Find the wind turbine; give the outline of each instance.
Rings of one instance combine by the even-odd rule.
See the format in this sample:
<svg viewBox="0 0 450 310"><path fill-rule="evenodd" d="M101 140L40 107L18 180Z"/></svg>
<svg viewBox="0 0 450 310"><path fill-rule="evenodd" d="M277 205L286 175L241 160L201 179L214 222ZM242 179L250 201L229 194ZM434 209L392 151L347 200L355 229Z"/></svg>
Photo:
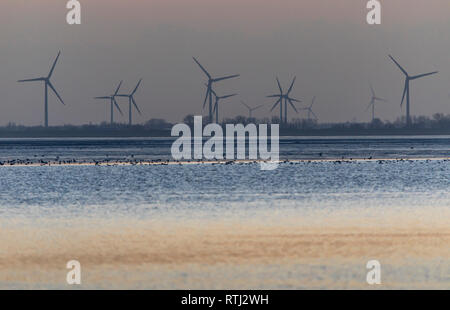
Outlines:
<svg viewBox="0 0 450 310"><path fill-rule="evenodd" d="M241 101L242 104L248 109L249 113L249 118L252 118L252 115L253 111L254 111L264 106L265 105L260 105L256 107L252 108L245 103L246 102Z"/></svg>
<svg viewBox="0 0 450 310"><path fill-rule="evenodd" d="M129 99L129 124L131 127L132 123L132 107L133 105L140 115L142 115L142 114L134 98L134 95L137 91L142 81L142 79L140 79L134 90L130 93L132 94L117 94L116 97L125 97Z"/></svg>
<svg viewBox="0 0 450 310"><path fill-rule="evenodd" d="M406 95L407 99L407 103L406 114L407 124L408 128L411 124L410 109L410 81L411 81L424 77L436 74L438 73L438 71L412 76L410 76L404 68L390 55L389 56L391 59L403 73L405 76L405 87L403 93L401 105L402 107Z"/></svg>
<svg viewBox="0 0 450 310"><path fill-rule="evenodd" d="M312 108L315 103L315 101L316 97L313 97L311 104L309 107L302 109L308 111L308 119L310 120L313 118L310 116L314 116L315 120L318 120L318 118L314 112L313 112Z"/></svg>
<svg viewBox="0 0 450 310"><path fill-rule="evenodd" d="M213 112L217 113L216 114L216 123L219 124L219 102L222 100L232 97L236 96L238 94L234 94L223 96L218 96L216 92L212 89L211 90L212 96L213 94L215 98L215 102Z"/></svg>
<svg viewBox="0 0 450 310"><path fill-rule="evenodd" d="M372 96L371 100L366 110L366 111L370 108L372 108L372 122L374 122L375 118L375 106L377 101L382 102L386 102L388 101L384 99L376 96L374 89L373 89L372 85L370 85Z"/></svg>
<svg viewBox="0 0 450 310"><path fill-rule="evenodd" d="M20 83L25 82L30 82L43 81L45 86L44 85L45 91L45 127L48 127L48 89L50 86L50 88L55 94L59 100L64 106L65 104L61 97L58 93L53 85L50 80L53 74L55 67L60 56L61 52L59 51L57 56L49 73L48 76L39 78L21 80L17 81Z"/></svg>
<svg viewBox="0 0 450 310"><path fill-rule="evenodd" d="M123 114L120 108L115 99L118 95L118 93L123 82L124 81L121 81L118 86L114 94L113 95L100 97L96 97L93 99L97 99L110 100L110 109L111 125L115 124L114 123L114 106L116 107L121 114L122 116Z"/></svg>
<svg viewBox="0 0 450 310"><path fill-rule="evenodd" d="M209 98L209 122L212 123L213 119L213 110L212 87L214 83L225 80L235 78L241 76L239 75L233 75L217 78L213 78L209 72L205 69L195 57L193 57L194 60L201 69L204 72L208 79L206 93L203 105L203 109L204 109Z"/></svg>
<svg viewBox="0 0 450 310"><path fill-rule="evenodd" d="M267 96L269 98L279 98L273 106L271 110L272 111L273 111L279 103L280 107L280 121L283 122L283 100L285 105L284 110L284 123L287 123L287 110L288 102L294 110L298 113L298 111L293 103L294 102L298 102L300 103L302 101L292 98L289 96L293 88L294 84L296 80L296 76L294 78L287 92L288 93L284 93L280 83L278 77L276 79L280 92L280 94L278 94Z"/></svg>

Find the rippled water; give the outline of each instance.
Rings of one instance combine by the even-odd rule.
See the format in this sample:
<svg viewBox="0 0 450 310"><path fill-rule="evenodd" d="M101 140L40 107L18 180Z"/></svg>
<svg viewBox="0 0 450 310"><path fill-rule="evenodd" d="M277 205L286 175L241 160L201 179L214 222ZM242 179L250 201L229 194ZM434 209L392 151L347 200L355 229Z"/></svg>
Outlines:
<svg viewBox="0 0 450 310"><path fill-rule="evenodd" d="M179 216L220 216L226 213L242 216L253 216L255 212L262 210L303 210L323 208L390 208L441 207L450 205L450 166L447 160L421 161L402 161L310 162L281 164L276 171L260 171L257 164L212 165L124 166L105 167L99 166L7 167L0 167L0 216L45 216L54 217L77 216L92 216L111 217L115 216L146 217L167 214ZM371 156L375 158L430 158L450 156L450 138L421 137L405 138L300 138L282 139L281 148L282 158L362 158ZM0 160L23 158L30 158L34 156L85 159L113 158L117 160L129 158L133 156L145 159L169 158L171 139L82 139L60 140L48 139L0 140Z"/></svg>

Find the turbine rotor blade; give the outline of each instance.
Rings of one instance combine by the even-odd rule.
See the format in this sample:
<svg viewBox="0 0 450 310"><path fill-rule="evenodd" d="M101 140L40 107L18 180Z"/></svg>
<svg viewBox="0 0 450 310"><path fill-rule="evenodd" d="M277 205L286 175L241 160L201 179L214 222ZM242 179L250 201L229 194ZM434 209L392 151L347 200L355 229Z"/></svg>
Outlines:
<svg viewBox="0 0 450 310"><path fill-rule="evenodd" d="M123 112L122 111L117 103L117 102L114 97L112 99L114 104L121 114L123 117Z"/></svg>
<svg viewBox="0 0 450 310"><path fill-rule="evenodd" d="M376 96L375 93L374 89L372 85L373 84L370 84L370 88L372 93L372 96L375 97Z"/></svg>
<svg viewBox="0 0 450 310"><path fill-rule="evenodd" d="M114 94L115 97L118 93L123 82L124 81L121 81L118 86Z"/></svg>
<svg viewBox="0 0 450 310"><path fill-rule="evenodd" d="M376 100L376 101L387 102L387 100L382 98L376 97L372 98Z"/></svg>
<svg viewBox="0 0 450 310"><path fill-rule="evenodd" d="M32 79L18 80L17 82L21 83L23 82L27 82L42 81L46 81L46 78L36 78Z"/></svg>
<svg viewBox="0 0 450 310"><path fill-rule="evenodd" d="M241 100L241 103L249 109L251 109L246 103Z"/></svg>
<svg viewBox="0 0 450 310"><path fill-rule="evenodd" d="M238 74L236 75L232 75L219 78L213 79L212 80L213 82L217 82L221 81L235 78L240 77L240 75Z"/></svg>
<svg viewBox="0 0 450 310"><path fill-rule="evenodd" d="M292 90L296 80L296 77L294 77L294 78L289 89L287 93L288 96Z"/></svg>
<svg viewBox="0 0 450 310"><path fill-rule="evenodd" d="M280 94L283 94L283 92L280 81L279 80L277 76L276 80L280 91Z"/></svg>
<svg viewBox="0 0 450 310"><path fill-rule="evenodd" d="M232 97L237 96L237 94L231 94L233 95L228 95L220 97L218 98L221 99L226 99Z"/></svg>
<svg viewBox="0 0 450 310"><path fill-rule="evenodd" d="M194 56L193 58L194 60L201 69L207 76L211 81L211 76L207 71Z"/></svg>
<svg viewBox="0 0 450 310"><path fill-rule="evenodd" d="M56 95L62 104L65 105L65 104L61 97L54 87L51 83L52 82L47 82L48 85Z"/></svg>
<svg viewBox="0 0 450 310"><path fill-rule="evenodd" d="M408 80L405 81L405 86L403 94L401 104L401 108L403 105L403 103L407 92L408 86Z"/></svg>
<svg viewBox="0 0 450 310"><path fill-rule="evenodd" d="M293 109L294 109L297 114L298 112L298 111L290 98L288 98L288 101Z"/></svg>
<svg viewBox="0 0 450 310"><path fill-rule="evenodd" d="M210 88L208 88L206 92L206 93L203 105L203 109L204 109L207 103L208 97L209 95L210 97Z"/></svg>
<svg viewBox="0 0 450 310"><path fill-rule="evenodd" d="M60 56L61 52L59 51L57 56L49 73L48 78L49 80L52 75L58 60Z"/></svg>
<svg viewBox="0 0 450 310"><path fill-rule="evenodd" d="M134 98L135 97L131 97L132 102L134 106L140 115L142 115L142 114Z"/></svg>
<svg viewBox="0 0 450 310"><path fill-rule="evenodd" d="M409 76L405 69L390 55L389 56L391 59L398 67L408 78Z"/></svg>
<svg viewBox="0 0 450 310"><path fill-rule="evenodd" d="M216 98L218 98L217 94L211 86L210 91Z"/></svg>
<svg viewBox="0 0 450 310"><path fill-rule="evenodd" d="M274 105L270 111L272 112L275 108L281 101L281 97Z"/></svg>
<svg viewBox="0 0 450 310"><path fill-rule="evenodd" d="M254 111L263 107L265 105L260 105L251 109L253 110L251 111Z"/></svg>
<svg viewBox="0 0 450 310"><path fill-rule="evenodd" d="M298 103L301 103L303 101L293 98L287 97L287 99Z"/></svg>
<svg viewBox="0 0 450 310"><path fill-rule="evenodd" d="M142 81L142 80L141 78L135 88L131 94L132 95L134 95L138 89Z"/></svg>
<svg viewBox="0 0 450 310"><path fill-rule="evenodd" d="M414 80L424 77L436 74L439 72L437 71L433 72L428 73L415 76L411 77L410 80Z"/></svg>

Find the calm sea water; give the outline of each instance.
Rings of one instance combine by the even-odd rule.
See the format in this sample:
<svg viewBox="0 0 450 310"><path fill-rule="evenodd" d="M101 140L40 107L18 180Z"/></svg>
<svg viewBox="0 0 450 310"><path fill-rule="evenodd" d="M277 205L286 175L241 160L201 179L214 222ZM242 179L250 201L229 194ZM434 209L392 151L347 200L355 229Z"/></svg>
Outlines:
<svg viewBox="0 0 450 310"><path fill-rule="evenodd" d="M444 160L422 161L361 161L349 163L323 162L284 163L276 171L260 171L258 164L141 166L109 166L0 167L0 217L125 217L144 218L160 216L170 216L182 219L192 217L221 217L225 216L252 217L267 210L299 213L314 210L356 209L429 208L450 206L450 162ZM450 156L450 137L363 137L345 138L294 138L282 139L280 147L282 159L365 158L437 158ZM109 159L118 160L141 159L146 160L169 159L172 140L164 138L153 139L42 139L0 140L0 161L36 158L87 161Z"/></svg>

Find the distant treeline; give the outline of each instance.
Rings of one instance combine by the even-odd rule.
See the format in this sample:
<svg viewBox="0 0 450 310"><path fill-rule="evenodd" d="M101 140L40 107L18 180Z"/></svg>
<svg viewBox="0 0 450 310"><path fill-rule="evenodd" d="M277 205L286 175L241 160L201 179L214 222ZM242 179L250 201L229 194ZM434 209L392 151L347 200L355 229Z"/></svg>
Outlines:
<svg viewBox="0 0 450 310"><path fill-rule="evenodd" d="M303 119L295 119L288 123L280 125L280 132L281 136L318 135L386 135L450 135L450 115L436 114L432 117L420 116L412 118L412 126L405 128L406 121L404 116L392 122L376 119L372 122L364 123L353 122L337 123L319 123L315 120ZM57 126L46 128L42 126L35 126L31 127L19 125L12 123L0 128L0 138L17 138L22 137L26 138L43 137L170 137L173 124L161 119L152 119L143 124L130 126L123 124L116 124L112 125L107 123L82 125L78 126L72 125ZM238 117L223 120L222 124L280 124L279 119L275 117L271 119L259 119L237 116ZM182 122L193 127L194 115L187 115ZM206 116L203 123L207 124Z"/></svg>
<svg viewBox="0 0 450 310"><path fill-rule="evenodd" d="M111 124L107 123L97 124L89 124L76 126L72 125L54 126L46 128L43 126L35 126L31 127L19 125L11 123L4 127L0 127L0 138L13 138L64 137L165 137L170 135L172 124L160 119L152 119L144 124L140 125Z"/></svg>

